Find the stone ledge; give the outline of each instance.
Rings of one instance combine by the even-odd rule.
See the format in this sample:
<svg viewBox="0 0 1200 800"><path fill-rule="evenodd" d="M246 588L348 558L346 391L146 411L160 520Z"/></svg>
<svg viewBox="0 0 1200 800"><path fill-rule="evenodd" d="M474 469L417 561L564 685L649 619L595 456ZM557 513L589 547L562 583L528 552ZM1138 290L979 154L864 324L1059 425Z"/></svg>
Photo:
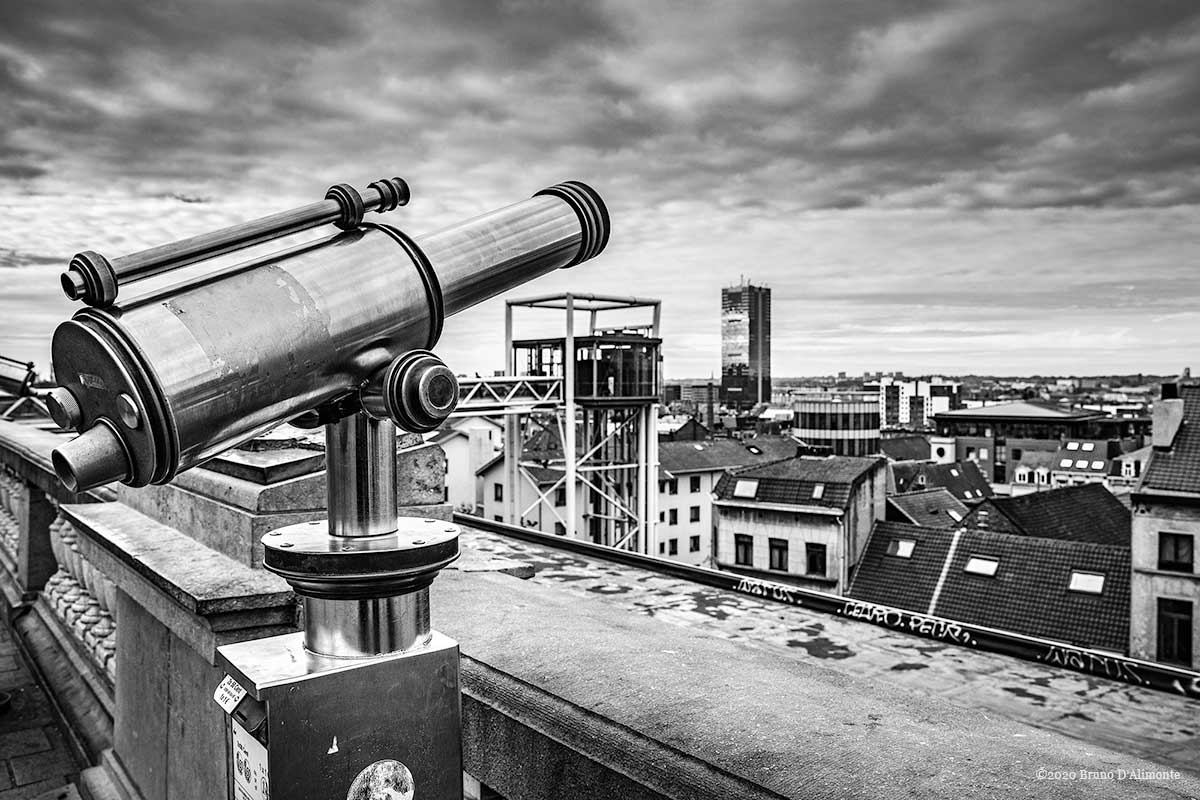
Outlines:
<svg viewBox="0 0 1200 800"><path fill-rule="evenodd" d="M110 485L79 494L68 491L58 479L52 467L50 454L53 449L69 440L73 436L41 430L36 427L0 419L0 465L9 467L16 476L58 502L71 503L111 500L115 495Z"/></svg>
<svg viewBox="0 0 1200 800"><path fill-rule="evenodd" d="M61 512L79 533L78 544L86 559L165 626L212 663L217 645L285 632L295 629L296 599L285 581L272 573L252 569L202 545L186 535L119 503L62 505Z"/></svg>
<svg viewBox="0 0 1200 800"><path fill-rule="evenodd" d="M1037 769L1163 769L1163 765L1054 732L831 670L817 664L780 657L772 648L742 645L702 630L677 626L551 587L494 574L447 571L431 586L434 627L459 640L464 656L464 769L505 796L556 799L565 785L575 798L608 798L617 775L631 797L719 798L755 795L729 788L749 784L759 796L869 798L897 795L947 798L1038 797L1126 797L1131 787L1122 783L1037 781ZM1186 795L1200 793L1197 777L1186 773L1178 780L1153 787ZM638 742L651 741L665 760L641 757Z"/></svg>

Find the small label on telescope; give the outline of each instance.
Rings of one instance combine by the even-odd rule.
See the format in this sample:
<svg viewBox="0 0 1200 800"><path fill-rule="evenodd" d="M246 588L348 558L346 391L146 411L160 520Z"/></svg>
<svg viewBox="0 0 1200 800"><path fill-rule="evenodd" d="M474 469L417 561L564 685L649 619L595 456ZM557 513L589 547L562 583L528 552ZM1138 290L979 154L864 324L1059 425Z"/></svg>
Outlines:
<svg viewBox="0 0 1200 800"><path fill-rule="evenodd" d="M228 714L232 714L235 708L248 693L232 676L226 674L214 694L214 701Z"/></svg>
<svg viewBox="0 0 1200 800"><path fill-rule="evenodd" d="M83 385L94 389L103 390L106 388L105 383L100 376L88 373L79 373L80 380Z"/></svg>

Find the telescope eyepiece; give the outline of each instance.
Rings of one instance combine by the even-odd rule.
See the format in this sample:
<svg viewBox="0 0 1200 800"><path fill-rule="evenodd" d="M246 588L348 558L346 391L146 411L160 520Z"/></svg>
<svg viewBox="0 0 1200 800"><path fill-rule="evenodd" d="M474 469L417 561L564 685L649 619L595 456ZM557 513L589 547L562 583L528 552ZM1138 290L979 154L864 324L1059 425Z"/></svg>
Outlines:
<svg viewBox="0 0 1200 800"><path fill-rule="evenodd" d="M459 387L453 372L434 354L426 350L413 350L395 359L368 382L360 392L360 401L365 412L376 419L389 419L402 430L418 433L434 430L444 422L457 406Z"/></svg>

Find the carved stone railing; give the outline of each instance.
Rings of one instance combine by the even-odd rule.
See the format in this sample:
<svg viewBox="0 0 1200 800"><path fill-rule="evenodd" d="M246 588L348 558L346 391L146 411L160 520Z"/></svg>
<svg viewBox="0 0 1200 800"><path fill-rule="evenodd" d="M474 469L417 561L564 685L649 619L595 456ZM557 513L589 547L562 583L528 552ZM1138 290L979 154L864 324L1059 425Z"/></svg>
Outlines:
<svg viewBox="0 0 1200 800"><path fill-rule="evenodd" d="M51 526L51 545L59 568L47 581L44 592L47 603L71 634L77 643L111 684L115 680L116 624L116 586L110 578L98 569L82 554L78 542L78 530L60 513Z"/></svg>
<svg viewBox="0 0 1200 800"><path fill-rule="evenodd" d="M20 546L19 518L26 486L16 476L0 470L0 558L6 559L9 570L15 573Z"/></svg>

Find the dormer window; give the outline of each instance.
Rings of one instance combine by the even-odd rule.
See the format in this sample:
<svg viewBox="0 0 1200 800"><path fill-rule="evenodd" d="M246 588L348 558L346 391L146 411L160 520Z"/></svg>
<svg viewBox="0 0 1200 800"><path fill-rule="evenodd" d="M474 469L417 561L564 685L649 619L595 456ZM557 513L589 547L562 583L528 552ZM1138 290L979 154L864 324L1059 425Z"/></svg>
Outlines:
<svg viewBox="0 0 1200 800"><path fill-rule="evenodd" d="M1101 573L1078 571L1072 571L1068 588L1071 591L1090 594L1101 594L1103 590L1105 575Z"/></svg>
<svg viewBox="0 0 1200 800"><path fill-rule="evenodd" d="M971 556L964 567L964 571L970 573L990 577L994 577L999 563L997 559L984 556Z"/></svg>
<svg viewBox="0 0 1200 800"><path fill-rule="evenodd" d="M733 493L733 497L745 499L753 499L756 495L758 487L758 480L752 480L740 479L736 481Z"/></svg>
<svg viewBox="0 0 1200 800"><path fill-rule="evenodd" d="M915 545L915 540L899 539L891 539L888 546L887 554L901 558L911 558Z"/></svg>

